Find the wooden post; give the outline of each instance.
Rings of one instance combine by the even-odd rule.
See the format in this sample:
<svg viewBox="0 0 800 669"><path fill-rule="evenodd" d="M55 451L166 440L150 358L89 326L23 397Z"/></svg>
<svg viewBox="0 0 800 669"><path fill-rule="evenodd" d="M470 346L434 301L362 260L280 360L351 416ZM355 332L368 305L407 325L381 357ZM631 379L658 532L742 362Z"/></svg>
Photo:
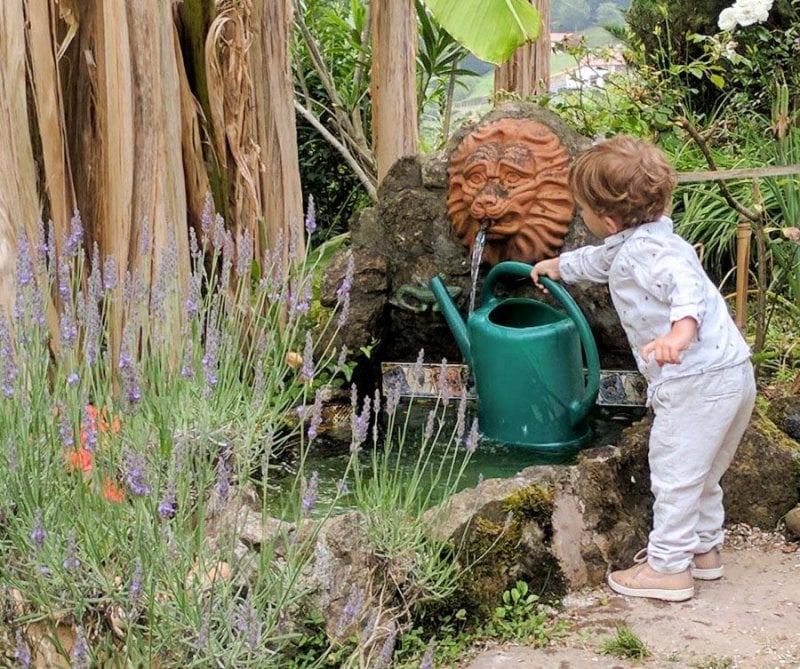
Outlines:
<svg viewBox="0 0 800 669"><path fill-rule="evenodd" d="M747 293L749 281L749 271L750 241L752 232L750 223L747 219L741 218L737 228L737 267L736 282L735 323L742 333L746 330L747 314Z"/></svg>
<svg viewBox="0 0 800 669"><path fill-rule="evenodd" d="M379 184L391 166L401 157L418 154L419 141L418 137L416 84L417 18L413 0L375 0L372 12L372 22L373 56L371 78L373 148L376 159Z"/></svg>
<svg viewBox="0 0 800 669"><path fill-rule="evenodd" d="M529 0L540 14L540 35L535 42L521 46L515 52L510 60L495 69L494 91L496 96L501 91L512 92L522 97L528 97L548 92L550 77L550 57L551 49L549 32L550 14L550 0Z"/></svg>

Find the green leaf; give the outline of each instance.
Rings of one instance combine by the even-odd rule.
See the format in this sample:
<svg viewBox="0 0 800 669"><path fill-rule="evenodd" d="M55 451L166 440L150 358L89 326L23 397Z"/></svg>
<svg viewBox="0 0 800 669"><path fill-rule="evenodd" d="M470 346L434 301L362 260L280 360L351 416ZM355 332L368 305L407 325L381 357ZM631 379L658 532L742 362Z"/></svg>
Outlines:
<svg viewBox="0 0 800 669"><path fill-rule="evenodd" d="M710 80L718 89L723 89L725 85L725 81L723 77L717 74L712 74L708 76Z"/></svg>
<svg viewBox="0 0 800 669"><path fill-rule="evenodd" d="M497 65L509 59L517 47L534 40L539 36L541 25L540 15L527 0L423 0L441 26L461 44L479 58Z"/></svg>

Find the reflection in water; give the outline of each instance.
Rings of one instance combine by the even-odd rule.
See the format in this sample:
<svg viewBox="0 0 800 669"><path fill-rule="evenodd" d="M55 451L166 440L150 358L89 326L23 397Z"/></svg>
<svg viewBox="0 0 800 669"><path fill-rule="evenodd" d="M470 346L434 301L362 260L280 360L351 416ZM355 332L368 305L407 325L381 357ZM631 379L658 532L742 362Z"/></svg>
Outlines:
<svg viewBox="0 0 800 669"><path fill-rule="evenodd" d="M581 449L538 449L534 447L512 447L482 439L457 484L457 490L474 487L483 479L511 477L527 467L539 465L567 465L574 464ZM346 469L350 454L350 435L348 426L343 426L341 432L329 431L317 439L305 462L305 472L317 471L319 478L319 493L317 509L324 510L335 499L338 486ZM403 421L408 411L408 431L400 458L392 460L392 468L400 472L400 480L404 475L410 480L418 459L424 424L432 404L418 399L409 405L398 407L399 423ZM643 408L618 408L596 407L589 419L593 434L587 447L596 447L617 443L621 431L646 413ZM465 454L463 443L454 454L452 446L448 454L445 442L432 445L429 463L424 479L434 486L433 502L439 501L444 493L445 481L435 482L434 472L442 466L446 471L452 462L457 470ZM370 439L359 455L358 466L363 478L372 476L372 445ZM273 501L280 506L292 484L294 476L288 473L273 491ZM440 432L445 439L451 434L455 424L455 410L450 424ZM342 510L350 504L345 496L339 500L338 505ZM466 425L473 421L469 416Z"/></svg>

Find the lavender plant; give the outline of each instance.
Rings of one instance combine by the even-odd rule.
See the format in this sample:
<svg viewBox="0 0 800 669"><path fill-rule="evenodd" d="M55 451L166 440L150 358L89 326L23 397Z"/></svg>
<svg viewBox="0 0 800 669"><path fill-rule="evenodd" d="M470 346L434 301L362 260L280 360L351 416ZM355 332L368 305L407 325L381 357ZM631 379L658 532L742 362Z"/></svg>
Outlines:
<svg viewBox="0 0 800 669"><path fill-rule="evenodd" d="M336 369L340 351L330 344L349 298L347 285L340 290L340 305L319 324L309 319L312 279L317 267L312 257L298 257L285 263L278 249L256 260L249 235L235 240L209 209L204 218L204 237L190 240L193 271L186 289L178 285L176 240L167 243L152 282L132 271L120 282L116 262L86 249L80 216L76 213L66 239L56 240L52 227L33 241L20 234L15 307L11 321L0 315L0 547L0 581L23 600L0 624L11 629L17 666L28 666L36 648L28 626L38 620L72 631L72 643L57 649L72 666L152 666L157 656L164 666L271 666L290 640L278 628L299 597L292 587L308 553L300 544L286 550L283 569L275 571L270 546L246 560L234 551L239 540L229 512L244 506L243 498L267 499L254 490L268 486L273 462L289 443L300 442L304 451L321 424L317 369ZM285 419L297 405L311 404L318 397L313 417L296 425ZM110 313L125 314L116 356ZM311 512L314 476L308 476L306 511ZM290 365L293 352L305 352L301 370ZM247 598L240 589L245 567L249 576Z"/></svg>

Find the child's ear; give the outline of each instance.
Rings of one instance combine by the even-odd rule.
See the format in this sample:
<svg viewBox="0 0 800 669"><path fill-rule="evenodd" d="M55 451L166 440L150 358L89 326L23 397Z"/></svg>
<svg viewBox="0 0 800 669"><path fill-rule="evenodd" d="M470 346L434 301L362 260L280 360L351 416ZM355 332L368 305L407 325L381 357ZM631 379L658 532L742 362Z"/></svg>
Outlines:
<svg viewBox="0 0 800 669"><path fill-rule="evenodd" d="M602 217L602 222L606 227L609 235L614 234L621 231L623 228L622 224L617 219L609 215Z"/></svg>

